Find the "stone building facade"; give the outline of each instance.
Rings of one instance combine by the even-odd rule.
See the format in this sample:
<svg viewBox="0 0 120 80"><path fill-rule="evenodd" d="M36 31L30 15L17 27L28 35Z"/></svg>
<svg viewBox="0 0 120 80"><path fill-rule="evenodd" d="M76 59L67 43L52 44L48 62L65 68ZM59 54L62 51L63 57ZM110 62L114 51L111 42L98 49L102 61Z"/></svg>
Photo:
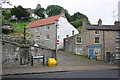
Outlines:
<svg viewBox="0 0 120 80"><path fill-rule="evenodd" d="M74 53L80 55L85 55L89 57L90 58L95 58L97 56L103 60L106 59L109 63L111 58L111 57L116 55L117 60L119 58L120 60L120 26L119 24L120 22L115 22L115 25L102 25L102 21L101 18L98 22L98 25L88 25L84 24L87 22L84 22L83 27L81 31L82 32L74 36L70 37L64 39L64 47L65 51L72 53Z"/></svg>
<svg viewBox="0 0 120 80"><path fill-rule="evenodd" d="M33 37L34 41L35 39L35 44L36 44L48 47L49 48L54 50L55 48L56 50L56 46L57 44L57 49L63 49L63 39L69 36L72 36L79 33L79 31L67 21L67 17L66 19L64 11L61 11L61 13L59 15L53 16L43 19L37 20L32 22L26 27L27 29Z"/></svg>

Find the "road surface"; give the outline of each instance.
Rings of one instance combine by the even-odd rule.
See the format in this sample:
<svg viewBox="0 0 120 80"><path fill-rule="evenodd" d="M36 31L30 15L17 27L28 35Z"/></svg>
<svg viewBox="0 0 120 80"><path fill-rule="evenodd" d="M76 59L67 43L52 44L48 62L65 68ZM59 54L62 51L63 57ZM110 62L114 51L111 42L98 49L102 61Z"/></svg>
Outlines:
<svg viewBox="0 0 120 80"><path fill-rule="evenodd" d="M106 70L90 70L76 71L65 72L53 73L38 74L23 75L16 75L6 76L6 78L116 78L120 77L119 75L118 77L118 70L117 69L111 70L113 69L110 69Z"/></svg>

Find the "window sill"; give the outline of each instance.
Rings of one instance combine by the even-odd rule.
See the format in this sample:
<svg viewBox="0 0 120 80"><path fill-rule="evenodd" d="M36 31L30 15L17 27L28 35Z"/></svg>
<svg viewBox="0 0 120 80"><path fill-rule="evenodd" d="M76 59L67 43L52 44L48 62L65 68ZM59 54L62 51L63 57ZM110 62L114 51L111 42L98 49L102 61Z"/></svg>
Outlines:
<svg viewBox="0 0 120 80"><path fill-rule="evenodd" d="M83 43L76 43L76 45L81 45Z"/></svg>
<svg viewBox="0 0 120 80"><path fill-rule="evenodd" d="M49 41L49 39L45 39L45 41Z"/></svg>
<svg viewBox="0 0 120 80"><path fill-rule="evenodd" d="M96 36L100 36L100 34L95 34Z"/></svg>
<svg viewBox="0 0 120 80"><path fill-rule="evenodd" d="M93 43L96 44L101 44L99 43Z"/></svg>

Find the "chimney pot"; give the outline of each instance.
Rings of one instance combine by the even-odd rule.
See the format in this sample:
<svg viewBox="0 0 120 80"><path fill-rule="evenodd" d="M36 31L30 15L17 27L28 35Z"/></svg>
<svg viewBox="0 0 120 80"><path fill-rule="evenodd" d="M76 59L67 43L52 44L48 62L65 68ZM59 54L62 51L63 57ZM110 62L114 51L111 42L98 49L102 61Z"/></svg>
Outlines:
<svg viewBox="0 0 120 80"><path fill-rule="evenodd" d="M120 26L120 21L115 21L114 24L116 26Z"/></svg>
<svg viewBox="0 0 120 80"><path fill-rule="evenodd" d="M102 22L101 17L98 22L98 25L101 26L102 26Z"/></svg>

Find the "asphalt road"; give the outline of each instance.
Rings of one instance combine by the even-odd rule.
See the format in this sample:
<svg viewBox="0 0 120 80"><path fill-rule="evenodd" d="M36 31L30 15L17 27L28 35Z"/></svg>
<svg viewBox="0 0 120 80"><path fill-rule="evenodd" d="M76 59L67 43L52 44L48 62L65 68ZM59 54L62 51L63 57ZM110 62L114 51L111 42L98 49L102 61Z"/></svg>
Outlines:
<svg viewBox="0 0 120 80"><path fill-rule="evenodd" d="M118 72L120 72L120 69L119 71L114 69L115 70L110 69L108 70L90 70L76 71L67 72L53 73L40 74L36 74L24 75L18 75L6 76L6 78L119 78L120 76L118 76Z"/></svg>

